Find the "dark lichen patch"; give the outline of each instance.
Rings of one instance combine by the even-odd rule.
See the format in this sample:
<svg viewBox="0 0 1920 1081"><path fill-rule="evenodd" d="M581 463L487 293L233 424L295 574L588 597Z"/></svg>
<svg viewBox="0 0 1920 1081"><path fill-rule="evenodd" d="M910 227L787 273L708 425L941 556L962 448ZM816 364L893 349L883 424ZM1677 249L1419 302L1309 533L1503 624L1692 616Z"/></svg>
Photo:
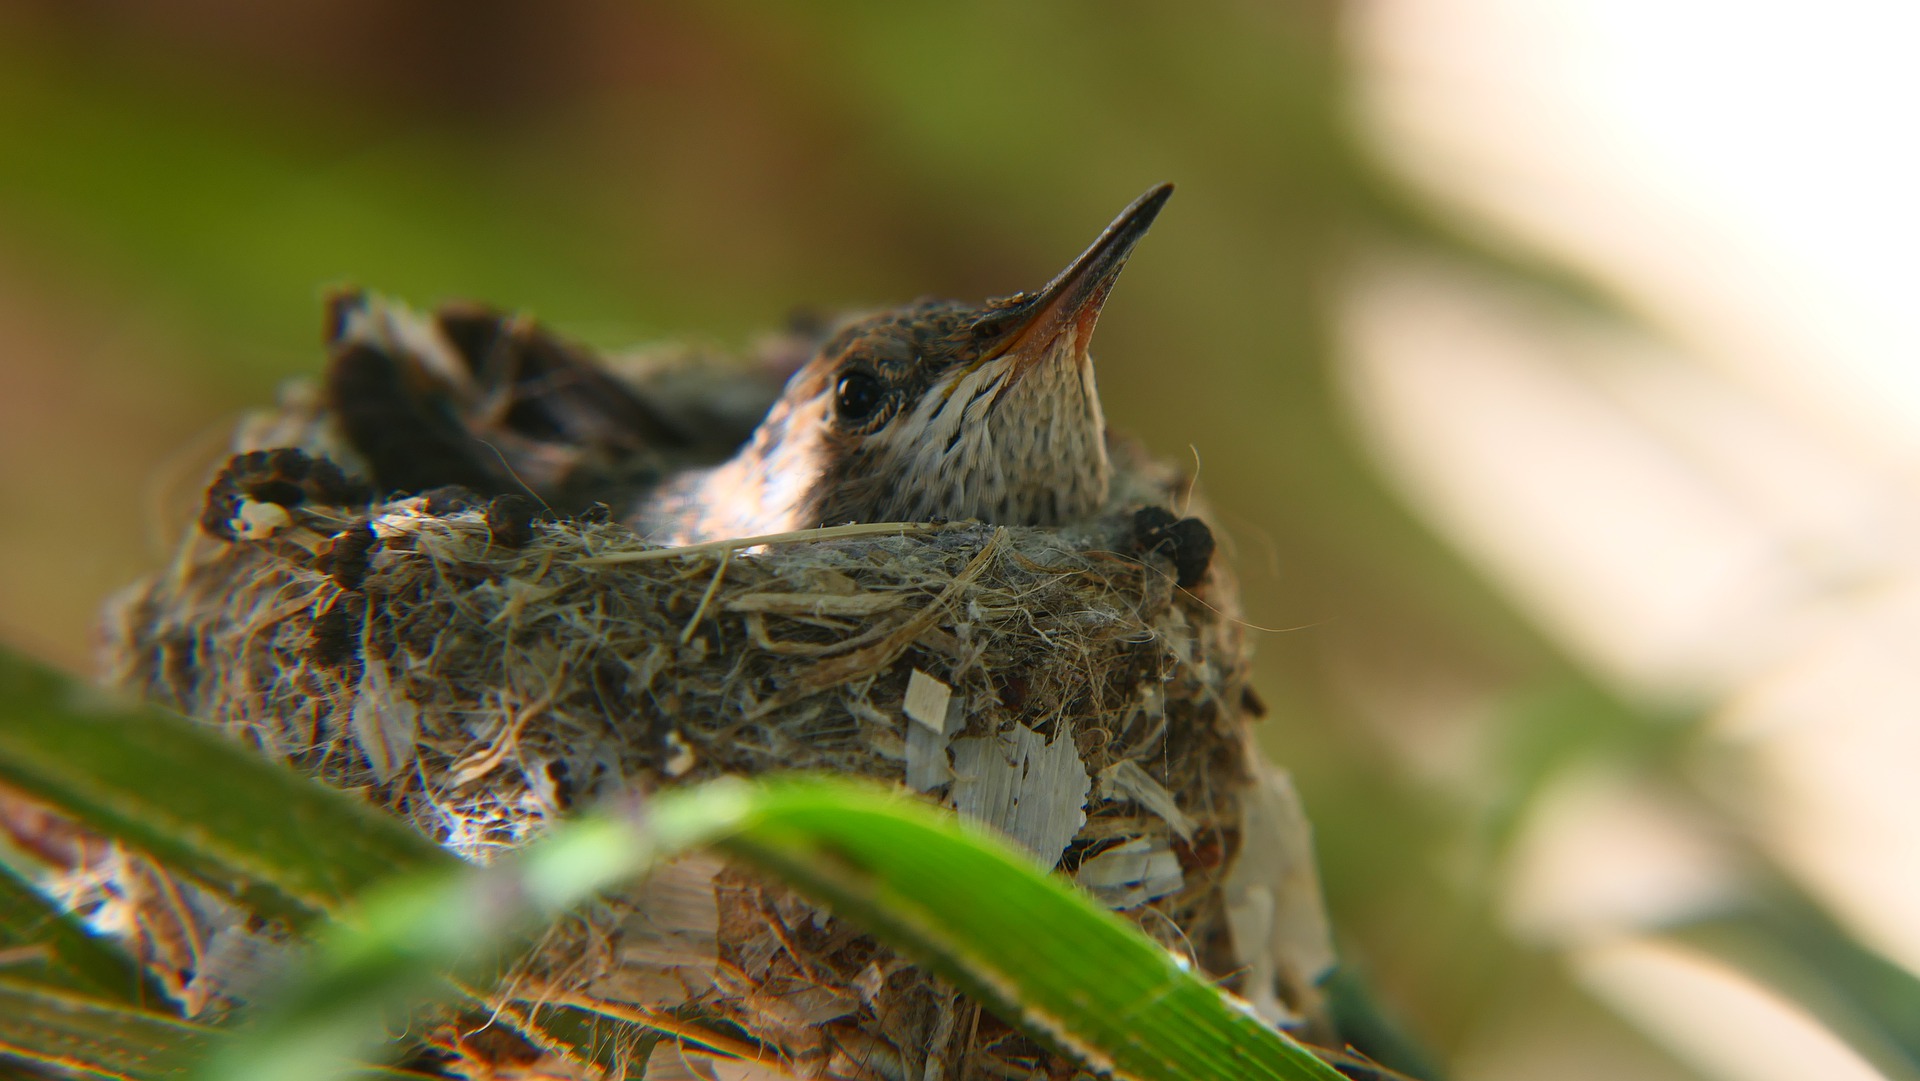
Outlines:
<svg viewBox="0 0 1920 1081"><path fill-rule="evenodd" d="M507 548L523 548L531 541L533 534L532 527L540 509L534 501L524 496L513 494L505 494L494 498L486 505L485 520L492 543Z"/></svg>
<svg viewBox="0 0 1920 1081"><path fill-rule="evenodd" d="M206 491L199 519L200 528L209 535L227 541L239 540L244 529L247 504L264 504L288 510L305 506L351 507L367 503L372 491L362 482L347 475L337 464L324 457L310 455L300 448L282 447L244 452L230 458L218 472Z"/></svg>
<svg viewBox="0 0 1920 1081"><path fill-rule="evenodd" d="M337 669L345 667L357 658L359 650L359 635L363 622L364 602L356 604L352 598L341 597L313 617L309 633L310 640L309 655L314 663L324 668Z"/></svg>
<svg viewBox="0 0 1920 1081"><path fill-rule="evenodd" d="M340 589L350 592L359 592L370 569L372 556L381 542L366 518L355 518L316 551L314 558L314 568L322 573L330 575Z"/></svg>
<svg viewBox="0 0 1920 1081"><path fill-rule="evenodd" d="M1198 517L1179 518L1162 506L1146 506L1135 512L1132 523L1131 548L1142 555L1166 557L1172 565L1176 583L1183 589L1195 589L1205 580L1215 549L1215 541L1210 528Z"/></svg>

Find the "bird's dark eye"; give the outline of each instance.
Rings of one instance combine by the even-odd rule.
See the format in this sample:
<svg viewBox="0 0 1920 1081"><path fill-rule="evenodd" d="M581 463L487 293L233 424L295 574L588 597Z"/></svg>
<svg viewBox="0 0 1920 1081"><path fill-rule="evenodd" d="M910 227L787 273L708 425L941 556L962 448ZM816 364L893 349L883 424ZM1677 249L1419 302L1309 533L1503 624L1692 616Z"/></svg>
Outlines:
<svg viewBox="0 0 1920 1081"><path fill-rule="evenodd" d="M837 384L835 403L837 414L841 420L856 423L869 419L879 410L885 399L885 390L877 378L867 372L855 371L842 376Z"/></svg>

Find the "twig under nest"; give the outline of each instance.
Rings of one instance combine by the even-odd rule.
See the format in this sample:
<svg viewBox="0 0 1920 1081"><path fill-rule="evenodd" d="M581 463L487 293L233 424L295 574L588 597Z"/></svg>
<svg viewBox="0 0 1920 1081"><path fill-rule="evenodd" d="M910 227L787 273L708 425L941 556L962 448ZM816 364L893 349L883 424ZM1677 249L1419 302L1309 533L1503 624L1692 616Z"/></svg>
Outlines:
<svg viewBox="0 0 1920 1081"><path fill-rule="evenodd" d="M1278 1020L1314 1017L1313 981L1330 962L1303 820L1284 778L1259 762L1247 739L1246 655L1230 578L1202 558L1193 588L1194 553L1166 550L1167 506L1185 502L1179 478L1116 443L1117 483L1108 515L1059 531L961 524L852 526L674 549L648 547L626 528L592 516L552 521L442 498L347 506L337 493L263 502L231 475L210 518L235 539L190 538L171 567L124 594L110 619L112 681L225 729L332 786L361 792L461 855L483 861L534 836L572 807L621 791L788 769L825 770L902 784L992 823ZM708 1048L750 1044L799 1075L846 1077L1021 1076L1045 1055L885 949L784 889L709 859L691 859L557 928L502 993L502 1007L564 1003L658 1030L711 1032ZM323 421L288 413L246 429L321 455L332 447ZM205 973L175 972L176 985L202 979L202 1003L221 998ZM472 1058L457 1023L436 1045Z"/></svg>

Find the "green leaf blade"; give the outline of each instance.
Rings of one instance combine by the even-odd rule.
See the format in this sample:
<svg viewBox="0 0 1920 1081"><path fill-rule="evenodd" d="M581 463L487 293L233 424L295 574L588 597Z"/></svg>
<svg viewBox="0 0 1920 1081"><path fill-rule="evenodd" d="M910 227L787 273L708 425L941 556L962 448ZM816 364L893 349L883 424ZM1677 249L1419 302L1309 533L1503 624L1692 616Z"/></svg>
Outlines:
<svg viewBox="0 0 1920 1081"><path fill-rule="evenodd" d="M13 958L5 967L9 978L101 996L110 1001L129 1004L162 1000L159 989L148 980L133 961L106 941L94 935L11 868L0 863L0 954Z"/></svg>
<svg viewBox="0 0 1920 1081"><path fill-rule="evenodd" d="M56 1067L86 1077L152 1081L186 1077L193 1062L204 1055L218 1037L215 1030L142 1009L105 1002L60 989L8 979L0 981L0 1055Z"/></svg>
<svg viewBox="0 0 1920 1081"><path fill-rule="evenodd" d="M942 816L917 802L834 781L786 781L767 785L752 817L717 846L774 872L856 922L867 925L1000 1012L1004 1019L1096 1066L1108 1067L1121 1076L1170 1079L1209 1076L1287 1079L1331 1079L1340 1076L1310 1051L1240 1010L1117 917L1093 905L1057 877L1039 875L1031 862L986 831Z"/></svg>
<svg viewBox="0 0 1920 1081"><path fill-rule="evenodd" d="M420 979L426 970L469 970L521 941L531 923L692 848L711 846L786 881L933 968L1027 1033L1113 1076L1159 1081L1225 1077L1290 1081L1335 1081L1340 1075L1299 1044L1269 1028L1183 968L1165 951L989 833L903 795L847 781L802 779L749 784L728 780L657 795L636 812L604 813L566 824L513 858L462 874L404 878L365 897L357 920L316 951L308 969L243 1041L208 1063L201 1077L251 1081L263 1076L306 1081L340 1076L346 1060L373 1048L382 1018L407 994L430 994ZM324 1044L337 1055L330 1063L313 1051Z"/></svg>
<svg viewBox="0 0 1920 1081"><path fill-rule="evenodd" d="M197 1063L231 1038L226 1031L145 1009L107 1002L76 993L10 979L0 979L0 1068L10 1059L51 1067L65 1075L108 1081L179 1081L192 1075ZM423 1081L430 1076L403 1069L354 1065L340 1075L353 1081ZM269 1075L260 1075L251 1081L269 1081Z"/></svg>
<svg viewBox="0 0 1920 1081"><path fill-rule="evenodd" d="M60 675L0 652L0 779L85 824L127 842L260 912L300 922L340 907L371 883L405 871L450 865L454 859L418 833L343 794L321 787L190 721L154 711L84 708Z"/></svg>

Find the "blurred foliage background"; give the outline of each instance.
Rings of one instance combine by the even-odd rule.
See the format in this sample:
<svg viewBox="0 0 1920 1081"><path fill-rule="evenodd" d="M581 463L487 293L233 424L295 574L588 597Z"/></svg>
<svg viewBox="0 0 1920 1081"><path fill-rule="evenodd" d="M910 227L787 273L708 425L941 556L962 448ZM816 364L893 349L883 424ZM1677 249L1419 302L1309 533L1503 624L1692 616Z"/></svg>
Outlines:
<svg viewBox="0 0 1920 1081"><path fill-rule="evenodd" d="M797 310L890 304L923 294L975 298L1039 286L1133 196L1161 179L1180 187L1103 318L1097 351L1109 420L1166 456L1195 463L1244 584L1271 752L1293 770L1317 826L1327 891L1350 970L1415 1069L1464 1078L1920 1077L1920 996L1906 967L1917 953L1883 931L1913 892L1911 802L1882 800L1862 861L1897 864L1879 884L1821 864L1824 844L1778 795L1906 782L1847 771L1910 747L1849 728L1851 757L1813 780L1775 768L1832 737L1802 728L1782 758L1735 715L1801 646L1808 611L1827 632L1874 625L1847 601L1880 596L1906 523L1853 511L1911 500L1906 460L1833 436L1833 416L1684 353L1667 313L1598 264L1500 230L1410 166L1378 112L1395 8L1446 19L1448 4L1251 3L697 4L175 0L5 0L0 7L0 636L77 671L90 666L89 631L104 596L162 559L234 412L317 370L321 288L347 280L421 304L463 296L521 309L602 347L675 336L738 344ZM1702 535L1663 483L1720 505L1786 473L1806 499L1847 502L1819 523L1748 516ZM1632 597L1691 598L1702 573L1735 598L1676 633ZM1817 576L1721 576L1729 565L1800 569L1809 543ZM1511 489L1473 485L1477 469L1534 468ZM1574 215L1593 232L1661 228ZM1679 451L1687 435L1736 428L1738 435Z"/></svg>

